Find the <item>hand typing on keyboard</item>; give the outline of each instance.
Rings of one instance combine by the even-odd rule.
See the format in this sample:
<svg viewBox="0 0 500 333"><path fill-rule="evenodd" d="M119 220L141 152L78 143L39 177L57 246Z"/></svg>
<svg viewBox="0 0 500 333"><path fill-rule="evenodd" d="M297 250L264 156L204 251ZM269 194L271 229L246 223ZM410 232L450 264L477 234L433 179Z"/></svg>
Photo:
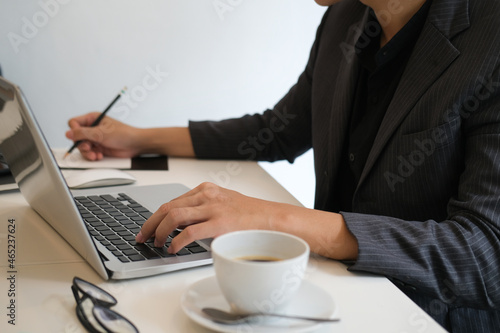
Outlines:
<svg viewBox="0 0 500 333"><path fill-rule="evenodd" d="M180 232L176 230L172 231L167 237L166 244L158 247L154 246L153 241L149 240L144 243L137 243L135 237L141 228L146 219L152 216L151 212L124 193L116 195L111 195L107 194L103 195L83 196L75 197L76 204L85 222L90 234L115 257L122 262L136 262L148 259L182 256L206 252L207 250L195 242L188 244L174 254L168 252L166 248L170 245L170 241Z"/></svg>
<svg viewBox="0 0 500 333"><path fill-rule="evenodd" d="M196 240L207 238L214 238L222 234L232 231L254 229L263 229L281 231L292 233L302 238L308 242L312 251L337 259L352 259L357 253L357 245L347 244L347 237L353 238L343 223L341 215L323 211L309 209L292 205L262 200L246 196L240 193L220 187L211 183L203 183L194 189L171 201L162 205L143 225L136 237L137 243L144 243L154 237L154 246L161 247L166 243L170 234L177 229L183 229L180 233L172 239L168 249L168 253L176 253L185 246Z"/></svg>

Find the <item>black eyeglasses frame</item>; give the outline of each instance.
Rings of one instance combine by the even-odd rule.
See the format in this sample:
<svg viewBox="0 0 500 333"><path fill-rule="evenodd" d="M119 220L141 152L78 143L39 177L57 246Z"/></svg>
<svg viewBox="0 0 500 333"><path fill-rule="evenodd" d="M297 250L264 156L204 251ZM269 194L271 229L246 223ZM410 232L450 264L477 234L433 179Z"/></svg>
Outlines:
<svg viewBox="0 0 500 333"><path fill-rule="evenodd" d="M118 333L110 330L105 323L103 323L95 313L96 310L101 311L126 322L134 329L136 333L140 333L133 323L125 317L117 312L109 308L117 304L116 298L103 289L87 281L75 276L73 279L73 283L71 287L76 303L76 315L83 326L91 333L102 333L95 328L89 320L82 307L82 303L87 299L91 300L93 304L92 314L94 318L103 330L104 330L108 333ZM84 290L79 286L79 282L86 284L97 290L107 298L112 300L109 302L96 298ZM81 298L79 293L82 293Z"/></svg>

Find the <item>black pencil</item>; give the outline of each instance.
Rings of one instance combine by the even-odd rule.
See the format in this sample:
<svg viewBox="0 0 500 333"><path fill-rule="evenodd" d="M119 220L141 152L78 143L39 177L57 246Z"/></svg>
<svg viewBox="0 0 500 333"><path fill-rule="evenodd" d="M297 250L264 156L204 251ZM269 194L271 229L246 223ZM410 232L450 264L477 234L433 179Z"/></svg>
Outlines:
<svg viewBox="0 0 500 333"><path fill-rule="evenodd" d="M114 104L118 101L122 94L124 94L127 88L125 86L121 91L115 98L108 106L99 116L91 125L91 127L93 127L97 126ZM73 146L66 152L63 158L63 159L67 157L83 140L79 140L75 142L74 142Z"/></svg>

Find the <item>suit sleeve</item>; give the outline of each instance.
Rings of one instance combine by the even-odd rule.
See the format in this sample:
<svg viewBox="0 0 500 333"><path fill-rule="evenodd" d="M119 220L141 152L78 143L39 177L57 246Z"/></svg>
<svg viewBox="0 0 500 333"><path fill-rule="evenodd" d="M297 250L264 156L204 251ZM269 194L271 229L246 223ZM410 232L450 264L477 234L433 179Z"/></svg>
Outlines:
<svg viewBox="0 0 500 333"><path fill-rule="evenodd" d="M286 159L290 162L311 148L311 96L312 76L317 50L324 21L329 12L327 11L317 32L316 40L312 48L307 65L297 82L281 100L271 109L267 110L262 114L246 115L240 118L215 121L190 122L189 127L195 153L198 158L206 158L271 161Z"/></svg>
<svg viewBox="0 0 500 333"><path fill-rule="evenodd" d="M385 275L433 298L437 298L449 305L472 307L485 309L500 308L500 204L500 72L498 66L489 86L496 88L477 110L462 116L462 127L464 140L454 143L465 155L463 170L461 174L457 194L449 200L447 209L448 213L446 220L408 221L392 217L350 213L342 213L349 229L357 238L359 245L359 257L350 269L354 271L366 271Z"/></svg>

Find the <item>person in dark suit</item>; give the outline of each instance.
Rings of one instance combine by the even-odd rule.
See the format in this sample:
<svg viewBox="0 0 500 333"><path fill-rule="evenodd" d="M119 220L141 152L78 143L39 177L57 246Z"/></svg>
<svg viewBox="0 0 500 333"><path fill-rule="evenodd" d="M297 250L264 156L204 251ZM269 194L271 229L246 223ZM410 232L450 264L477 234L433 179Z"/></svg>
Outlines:
<svg viewBox="0 0 500 333"><path fill-rule="evenodd" d="M157 245L163 244L167 235L177 227L185 228L172 242L169 251L175 252L191 241L243 229L271 229L293 233L306 240L313 251L329 258L352 261L349 270L370 272L386 276L442 325L451 332L492 332L500 327L500 74L500 2L493 0L402 0L316 1L329 6L318 29L307 66L296 83L274 108L263 113L215 122L191 122L187 128L165 128L137 129L108 118L101 124L112 123L115 129L112 133L89 127L98 112L70 119L67 137L73 140L89 140L99 130L99 142L87 141L78 148L90 160L99 159L104 155L131 156L144 152L203 158L246 159L271 161L283 159L293 162L296 157L313 147L316 179L315 210L255 199L211 184L203 184L177 199L163 205L144 225L136 240L141 243L153 235Z"/></svg>

